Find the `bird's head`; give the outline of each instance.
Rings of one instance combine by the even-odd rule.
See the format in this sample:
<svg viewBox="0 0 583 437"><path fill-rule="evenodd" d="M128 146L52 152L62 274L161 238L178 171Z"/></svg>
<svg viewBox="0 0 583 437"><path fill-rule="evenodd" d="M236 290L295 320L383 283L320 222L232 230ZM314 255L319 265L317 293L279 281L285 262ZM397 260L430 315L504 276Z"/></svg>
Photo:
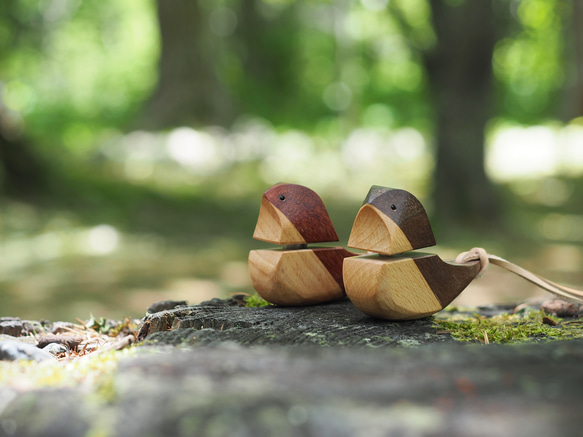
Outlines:
<svg viewBox="0 0 583 437"><path fill-rule="evenodd" d="M399 189L394 189L377 186L372 186L363 204L358 213L352 228L348 243L349 247L371 251L386 255L392 255L435 245L435 238L425 210L419 200L409 192Z"/></svg>
<svg viewBox="0 0 583 437"><path fill-rule="evenodd" d="M266 191L262 198L258 219L253 238L271 243L283 245L292 245L338 241L338 237L325 207L320 197L313 191L301 185L281 183L275 185Z"/></svg>

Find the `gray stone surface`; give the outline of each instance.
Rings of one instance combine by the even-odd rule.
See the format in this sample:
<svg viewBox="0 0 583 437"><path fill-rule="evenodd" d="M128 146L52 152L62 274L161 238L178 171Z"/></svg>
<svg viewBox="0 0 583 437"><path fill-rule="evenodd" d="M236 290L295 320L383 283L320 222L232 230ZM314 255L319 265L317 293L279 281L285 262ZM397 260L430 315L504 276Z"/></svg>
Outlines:
<svg viewBox="0 0 583 437"><path fill-rule="evenodd" d="M236 435L240 436L273 435L345 436L358 435L513 435L577 435L583 422L578 412L582 400L583 376L579 364L583 356L582 341L513 347L446 345L415 349L313 348L205 348L173 354L171 363L161 355L137 357L125 363L119 371L124 377L123 392L130 393L133 411L142 417L153 417L161 404L169 414L159 415L146 423L135 422L130 429L136 436L149 430L168 431L173 435ZM153 381L157 377L164 380L164 386L174 388L164 392Z"/></svg>
<svg viewBox="0 0 583 437"><path fill-rule="evenodd" d="M52 354L52 355L56 355L60 354L65 353L68 351L67 347L62 344L58 343L50 343L43 347L42 348L43 350Z"/></svg>
<svg viewBox="0 0 583 437"><path fill-rule="evenodd" d="M303 308L244 308L231 302L212 301L199 306L163 311L149 316L142 334L147 338L134 355L124 358L109 381L88 394L83 385L69 389L19 390L0 386L0 436L205 436L233 436L237 437L288 436L340 437L357 436L580 436L583 418L579 411L583 401L583 339L507 346L456 343L448 334L438 334L430 319L400 323L373 320L359 313L347 302ZM504 308L492 307L479 309L484 314L495 314Z"/></svg>
<svg viewBox="0 0 583 437"><path fill-rule="evenodd" d="M433 320L427 319L414 321L394 322L381 321L370 318L354 307L348 300L325 305L298 307L276 307L248 308L240 306L232 306L220 301L210 301L201 305L175 309L154 314L146 318L141 334L148 342L179 345L183 344L212 345L228 341L246 345L322 346L327 347L366 346L379 347L416 346L424 344L453 343L453 339L448 335L437 334L437 330L432 328Z"/></svg>
<svg viewBox="0 0 583 437"><path fill-rule="evenodd" d="M579 410L583 399L583 374L579 368L583 358L583 340L517 346L441 345L416 348L379 349L358 347L336 348L298 347L294 348L268 347L251 348L233 345L178 350L174 348L144 348L141 353L121 363L110 399L97 402L84 396L81 390L42 390L16 394L0 414L0 436L83 435L90 430L117 436L334 436L414 435L419 436L521 436L544 435L578 436L583 423ZM9 434L2 428L6 422L13 433ZM7 395L0 390L0 400Z"/></svg>
<svg viewBox="0 0 583 437"><path fill-rule="evenodd" d="M30 344L18 341L5 340L0 342L0 360L14 361L19 360L35 361L40 362L49 360L54 361L55 359L50 353Z"/></svg>
<svg viewBox="0 0 583 437"><path fill-rule="evenodd" d="M95 410L81 390L65 389L40 390L21 392L6 388L0 388L0 437L76 437L85 436L93 420L90 416Z"/></svg>
<svg viewBox="0 0 583 437"><path fill-rule="evenodd" d="M21 320L15 317L0 317L0 334L15 336L24 336L32 334L36 334L42 332L44 328L42 323L37 321Z"/></svg>

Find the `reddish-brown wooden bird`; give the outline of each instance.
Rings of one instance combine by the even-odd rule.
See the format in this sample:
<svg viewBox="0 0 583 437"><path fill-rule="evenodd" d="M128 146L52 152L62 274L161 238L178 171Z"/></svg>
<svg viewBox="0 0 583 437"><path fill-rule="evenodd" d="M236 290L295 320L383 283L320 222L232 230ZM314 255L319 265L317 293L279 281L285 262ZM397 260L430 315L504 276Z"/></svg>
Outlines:
<svg viewBox="0 0 583 437"><path fill-rule="evenodd" d="M480 271L480 263L476 261L464 264L443 261L438 255L410 251L435 245L435 238L425 210L419 200L410 193L404 190L373 186L370 190L355 219L348 242L349 247L371 251L377 253L348 258L344 262L343 276L347 295L357 308L374 317L392 320L416 319L425 317L440 311L464 290Z"/></svg>
<svg viewBox="0 0 583 437"><path fill-rule="evenodd" d="M322 200L315 192L303 186L294 184L277 184L266 191L262 197L259 215L253 238L285 246L280 250L252 250L249 255L249 270L253 285L261 297L274 304L290 306L317 304L339 299L345 296L342 274L342 263L344 258L356 255L340 247L307 248L307 244L338 241L338 237Z"/></svg>

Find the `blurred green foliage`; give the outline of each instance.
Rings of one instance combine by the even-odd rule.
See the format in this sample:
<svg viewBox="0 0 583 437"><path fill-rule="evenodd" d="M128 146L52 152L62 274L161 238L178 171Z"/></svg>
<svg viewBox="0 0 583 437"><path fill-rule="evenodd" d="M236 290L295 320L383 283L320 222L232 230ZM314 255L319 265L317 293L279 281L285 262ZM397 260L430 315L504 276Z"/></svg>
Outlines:
<svg viewBox="0 0 583 437"><path fill-rule="evenodd" d="M62 0L48 1L10 0L0 4L0 80L2 84L2 102L10 112L10 116L21 122L25 133L38 145L57 155L68 154L85 157L94 150L100 138L112 129L122 129L139 109L156 82L156 60L159 49L156 19L151 2L134 2Z"/></svg>
<svg viewBox="0 0 583 437"><path fill-rule="evenodd" d="M501 2L509 8L515 23L510 32L497 43L493 58L493 66L495 75L500 84L501 102L501 117L528 124L557 117L557 106L561 91L567 78L565 73L570 69L568 51L569 43L566 39L566 27L577 24L569 23L572 4L563 0L528 0L516 2Z"/></svg>
<svg viewBox="0 0 583 437"><path fill-rule="evenodd" d="M205 19L201 24L213 42L216 75L236 102L239 116L232 127L198 126L152 133L135 132L135 123L156 87L161 43L155 1L77 0L4 0L0 2L0 118L68 176L58 195L73 198L74 212L43 210L14 201L0 204L0 307L9 312L72 318L101 303L111 316L138 315L154 300L190 295L205 300L214 292L252 292L245 270L245 253L263 243L250 240L258 206L252 203L268 184L284 179L320 189L342 238L347 238L358 201L370 184L399 185L425 196L433 164L432 126L427 75L421 55L436 44L428 0L378 0L342 1L256 0L262 28L256 29L242 18L251 0L199 0ZM497 86L497 116L492 129L507 125L545 123L558 119L557 110L569 68L568 40L572 3L567 0L494 0L500 27L492 64ZM523 232L548 227L550 202L539 196L545 183L541 178L536 185L529 180L514 190L530 216L513 216ZM120 244L111 254L97 253L88 242L104 223L115 225ZM563 203L580 193L579 174L570 179L556 179L550 198L563 186ZM561 216L571 234L558 236L571 241L580 227L580 202L573 202L567 215ZM180 135L204 145L200 156L181 155ZM195 278L197 293L183 293L181 278ZM56 296L60 307L47 312ZM448 0L453 7L465 0Z"/></svg>
<svg viewBox="0 0 583 437"><path fill-rule="evenodd" d="M219 32L216 72L240 104L242 113L261 117L282 128L293 127L322 133L359 126L385 127L414 126L427 135L429 126L426 78L419 51L430 49L435 42L427 0L403 1L363 0L359 2L260 1L260 14L266 23L263 33L251 40L259 47L245 47L237 28L237 17L249 3L238 0L202 3L210 22L208 32ZM156 84L159 38L155 6L152 1L135 2L62 0L9 0L0 4L0 80L2 84L2 102L34 142L53 153L86 158L115 131L128 129ZM500 117L528 124L555 117L558 96L565 81L566 59L565 27L570 13L570 2L563 0L500 1L496 2L500 14L507 18L494 54L493 67L499 87ZM250 51L262 53L280 66L270 83L249 75L244 62ZM234 30L224 29L225 12L234 14Z"/></svg>

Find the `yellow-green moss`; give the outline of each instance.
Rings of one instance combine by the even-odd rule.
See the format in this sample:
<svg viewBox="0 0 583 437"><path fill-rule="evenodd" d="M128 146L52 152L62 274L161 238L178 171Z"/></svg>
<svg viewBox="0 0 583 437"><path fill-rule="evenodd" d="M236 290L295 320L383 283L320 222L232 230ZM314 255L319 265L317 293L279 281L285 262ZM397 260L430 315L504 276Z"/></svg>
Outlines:
<svg viewBox="0 0 583 437"><path fill-rule="evenodd" d="M86 329L89 329L101 334L105 334L111 337L115 337L122 333L127 334L133 333L136 334L139 329L139 322L133 321L131 317L125 317L123 321L109 320L103 317L97 318L95 316L91 315L90 319L84 325Z"/></svg>
<svg viewBox="0 0 583 437"><path fill-rule="evenodd" d="M0 384L26 390L42 388L82 387L95 395L96 400L108 402L115 399L114 378L120 359L134 353L135 348L131 347L120 351L114 351L91 354L68 362L45 362L39 363L32 361L0 361Z"/></svg>
<svg viewBox="0 0 583 437"><path fill-rule="evenodd" d="M463 316L457 315L444 320L435 320L435 327L441 332L450 334L455 339L461 341L470 341L496 343L512 343L534 341L545 341L555 339L566 339L583 337L583 323L578 321L565 321L557 317L550 317L542 311L534 311L524 314L503 314L491 317L486 317L475 314L471 316Z"/></svg>
<svg viewBox="0 0 583 437"><path fill-rule="evenodd" d="M264 307L270 305L270 303L261 297L257 294L256 294L245 297L245 306L248 307Z"/></svg>

